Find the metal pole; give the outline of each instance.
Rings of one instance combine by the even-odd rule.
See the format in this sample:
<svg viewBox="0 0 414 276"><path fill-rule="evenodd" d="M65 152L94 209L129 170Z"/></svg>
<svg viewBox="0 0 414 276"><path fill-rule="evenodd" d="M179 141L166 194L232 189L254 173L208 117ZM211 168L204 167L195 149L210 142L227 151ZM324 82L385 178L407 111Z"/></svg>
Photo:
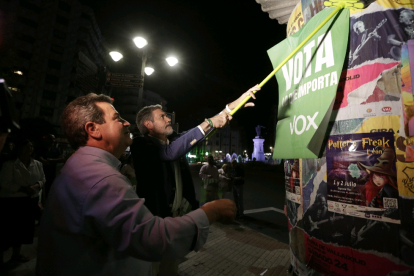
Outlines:
<svg viewBox="0 0 414 276"><path fill-rule="evenodd" d="M142 65L140 75L141 73L141 79L142 83L140 86L138 94L138 110L139 110L144 107L143 100L143 95L144 89L143 91L144 83L145 70L147 58L147 51L144 49L143 49L141 57L142 61Z"/></svg>

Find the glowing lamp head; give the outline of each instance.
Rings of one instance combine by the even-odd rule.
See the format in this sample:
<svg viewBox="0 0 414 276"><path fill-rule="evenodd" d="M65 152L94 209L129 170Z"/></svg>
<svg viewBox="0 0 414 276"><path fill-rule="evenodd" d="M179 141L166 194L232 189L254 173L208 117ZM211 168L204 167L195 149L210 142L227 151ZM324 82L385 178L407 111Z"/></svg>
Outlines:
<svg viewBox="0 0 414 276"><path fill-rule="evenodd" d="M147 75L151 75L154 71L154 69L150 67L145 67L145 69L144 70Z"/></svg>
<svg viewBox="0 0 414 276"><path fill-rule="evenodd" d="M116 62L123 58L123 55L120 53L116 51L113 51L109 53L112 59Z"/></svg>
<svg viewBox="0 0 414 276"><path fill-rule="evenodd" d="M171 66L175 66L178 62L178 59L174 57L170 57L166 58L167 63Z"/></svg>
<svg viewBox="0 0 414 276"><path fill-rule="evenodd" d="M146 39L142 37L135 37L133 40L135 44L138 48L142 48L146 46L148 43Z"/></svg>

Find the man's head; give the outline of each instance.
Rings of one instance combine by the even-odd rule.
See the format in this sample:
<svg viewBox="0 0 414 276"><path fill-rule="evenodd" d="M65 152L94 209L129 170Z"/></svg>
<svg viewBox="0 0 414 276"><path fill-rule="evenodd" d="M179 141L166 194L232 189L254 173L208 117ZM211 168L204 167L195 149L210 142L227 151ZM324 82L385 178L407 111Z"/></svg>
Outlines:
<svg viewBox="0 0 414 276"><path fill-rule="evenodd" d="M79 97L70 103L63 112L62 117L62 127L73 149L77 149L85 145L101 148L111 153L118 158L132 142L132 139L130 138L129 123L120 117L118 113L112 105L112 100L108 96L91 93L87 95Z"/></svg>
<svg viewBox="0 0 414 276"><path fill-rule="evenodd" d="M317 194L316 198L315 199L315 204L317 207L326 208L327 206L327 202L325 196L324 196L321 194Z"/></svg>
<svg viewBox="0 0 414 276"><path fill-rule="evenodd" d="M232 167L235 168L236 168L238 164L236 160L233 160L231 163Z"/></svg>
<svg viewBox="0 0 414 276"><path fill-rule="evenodd" d="M166 113L162 109L162 105L150 105L152 106L147 106L143 108L138 112L136 120L137 125L140 132L144 135L148 135L148 134L161 140L166 140L168 136L173 133L173 129L171 125L171 119L167 117Z"/></svg>
<svg viewBox="0 0 414 276"><path fill-rule="evenodd" d="M213 156L209 155L208 158L208 164L212 166L213 166L215 162L214 163L214 159Z"/></svg>
<svg viewBox="0 0 414 276"><path fill-rule="evenodd" d="M400 22L406 24L406 25L410 25L414 24L414 11L412 10L405 10L401 11L399 19Z"/></svg>
<svg viewBox="0 0 414 276"><path fill-rule="evenodd" d="M360 34L365 31L365 25L362 21L358 21L356 22L355 22L353 26L353 30L358 34Z"/></svg>
<svg viewBox="0 0 414 276"><path fill-rule="evenodd" d="M54 135L52 134L48 134L44 136L44 144L46 147L50 147L54 145L56 141L56 139Z"/></svg>

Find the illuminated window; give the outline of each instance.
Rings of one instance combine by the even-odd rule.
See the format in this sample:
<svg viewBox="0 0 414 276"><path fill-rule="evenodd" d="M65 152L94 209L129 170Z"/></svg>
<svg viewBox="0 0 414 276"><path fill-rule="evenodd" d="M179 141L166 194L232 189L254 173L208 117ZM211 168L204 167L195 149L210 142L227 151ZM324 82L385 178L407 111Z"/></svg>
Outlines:
<svg viewBox="0 0 414 276"><path fill-rule="evenodd" d="M14 73L19 75L23 75L23 73L24 72L20 71L16 70L18 71L14 71Z"/></svg>

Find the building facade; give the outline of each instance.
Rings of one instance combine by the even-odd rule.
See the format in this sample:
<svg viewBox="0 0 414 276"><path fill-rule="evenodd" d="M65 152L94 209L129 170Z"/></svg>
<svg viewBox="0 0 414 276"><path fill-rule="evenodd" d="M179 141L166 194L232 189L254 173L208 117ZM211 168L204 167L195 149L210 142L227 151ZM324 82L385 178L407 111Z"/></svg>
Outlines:
<svg viewBox="0 0 414 276"><path fill-rule="evenodd" d="M191 162L206 161L208 156L208 155L212 155L216 160L225 160L227 154L233 155L233 153L244 156L245 150L243 149L242 136L242 130L239 128L229 126L217 130L214 134L191 150L187 157Z"/></svg>
<svg viewBox="0 0 414 276"><path fill-rule="evenodd" d="M12 90L16 107L20 119L35 118L42 118L55 126L57 131L60 131L60 116L66 104L79 96L92 92L108 94L103 88L99 75L105 71L105 65L108 60L101 33L91 9L74 0L44 0L30 1L24 0L14 1L0 0L1 15L4 20L1 29L3 39L0 46L0 71L8 86Z"/></svg>

